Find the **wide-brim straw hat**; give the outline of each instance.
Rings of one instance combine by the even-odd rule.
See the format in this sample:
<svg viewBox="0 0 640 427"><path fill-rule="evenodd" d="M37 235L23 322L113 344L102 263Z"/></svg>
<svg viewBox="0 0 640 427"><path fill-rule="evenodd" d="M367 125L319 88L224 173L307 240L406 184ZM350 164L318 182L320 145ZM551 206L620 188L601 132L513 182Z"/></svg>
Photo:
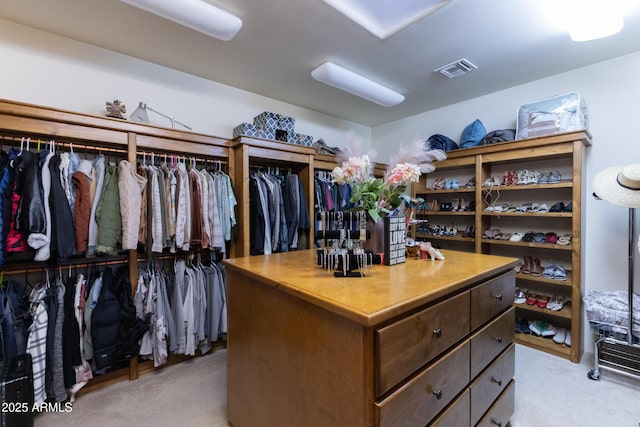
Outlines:
<svg viewBox="0 0 640 427"><path fill-rule="evenodd" d="M640 207L640 164L632 164L625 166L616 166L607 168L599 172L594 178L592 183L595 195L600 198L610 203L629 208L635 208Z"/></svg>

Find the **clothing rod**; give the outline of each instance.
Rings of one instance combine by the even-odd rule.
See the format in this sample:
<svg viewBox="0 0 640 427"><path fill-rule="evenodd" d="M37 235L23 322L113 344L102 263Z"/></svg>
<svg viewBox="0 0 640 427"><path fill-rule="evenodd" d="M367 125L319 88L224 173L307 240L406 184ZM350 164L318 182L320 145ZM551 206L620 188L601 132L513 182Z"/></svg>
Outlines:
<svg viewBox="0 0 640 427"><path fill-rule="evenodd" d="M75 268L81 268L93 266L103 266L120 264L124 264L128 263L128 258L123 257L118 259L111 258L110 260L102 259L96 259L95 261L81 262L77 263L71 262L65 264L49 265L37 265L33 267L29 267L21 266L19 269L11 268L3 270L3 275L6 276L41 272L47 270L51 270Z"/></svg>

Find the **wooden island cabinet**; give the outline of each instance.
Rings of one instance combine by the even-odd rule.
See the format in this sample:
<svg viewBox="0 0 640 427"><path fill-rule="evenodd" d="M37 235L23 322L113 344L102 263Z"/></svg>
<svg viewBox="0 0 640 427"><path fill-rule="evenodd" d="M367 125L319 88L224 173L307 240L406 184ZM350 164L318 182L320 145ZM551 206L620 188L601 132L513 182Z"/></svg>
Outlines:
<svg viewBox="0 0 640 427"><path fill-rule="evenodd" d="M314 249L294 252L224 260L227 267L228 347L227 408L229 422L235 427L259 426L426 426L507 425L514 408L514 325L515 258L445 250L446 261L412 260L391 267L379 265L368 268L362 278L335 278L331 272L316 266Z"/></svg>

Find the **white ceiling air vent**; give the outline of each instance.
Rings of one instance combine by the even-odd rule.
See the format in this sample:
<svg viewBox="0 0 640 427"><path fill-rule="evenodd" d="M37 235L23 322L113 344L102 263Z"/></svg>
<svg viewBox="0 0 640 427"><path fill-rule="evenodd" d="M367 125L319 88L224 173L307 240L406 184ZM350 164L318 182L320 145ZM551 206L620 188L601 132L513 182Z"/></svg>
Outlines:
<svg viewBox="0 0 640 427"><path fill-rule="evenodd" d="M449 78L455 78L474 70L478 68L478 67L469 61L464 58L456 61L439 68L435 69L434 72L438 72Z"/></svg>

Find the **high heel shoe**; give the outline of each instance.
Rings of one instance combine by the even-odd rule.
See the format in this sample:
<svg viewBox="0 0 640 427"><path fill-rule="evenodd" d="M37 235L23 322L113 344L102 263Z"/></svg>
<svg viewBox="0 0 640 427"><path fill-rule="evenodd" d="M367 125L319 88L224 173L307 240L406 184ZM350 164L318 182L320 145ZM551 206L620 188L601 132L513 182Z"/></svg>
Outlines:
<svg viewBox="0 0 640 427"><path fill-rule="evenodd" d="M459 202L459 206L457 210L460 211L465 211L466 209L466 203L464 198L460 198Z"/></svg>
<svg viewBox="0 0 640 427"><path fill-rule="evenodd" d="M456 198L454 198L452 203L452 207L451 211L457 211L461 210L460 207L460 199Z"/></svg>
<svg viewBox="0 0 640 427"><path fill-rule="evenodd" d="M433 261L437 259L440 260L444 260L445 258L443 254L437 249L434 247L430 245L428 249L429 254L432 260Z"/></svg>

